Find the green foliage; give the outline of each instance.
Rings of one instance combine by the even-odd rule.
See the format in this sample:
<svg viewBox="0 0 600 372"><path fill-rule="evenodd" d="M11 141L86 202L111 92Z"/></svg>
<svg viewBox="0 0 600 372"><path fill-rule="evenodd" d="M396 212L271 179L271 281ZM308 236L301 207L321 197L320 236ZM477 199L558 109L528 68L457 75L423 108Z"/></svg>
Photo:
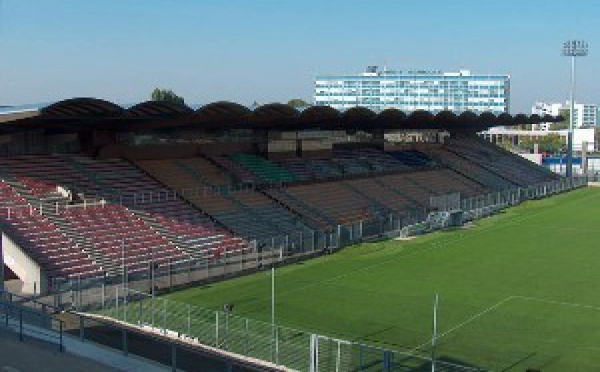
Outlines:
<svg viewBox="0 0 600 372"><path fill-rule="evenodd" d="M438 356L496 371L537 368L546 372L597 371L600 364L600 332L594 331L600 320L600 292L596 289L600 280L598 238L600 189L588 188L537 201L528 202L493 217L478 221L473 228L431 234L408 241L392 240L358 245L334 254L276 269L276 319L279 324L304 330L401 350L417 348L427 353L431 332L432 303L435 292L440 294ZM268 271L173 293L169 297L174 300L221 310L224 303L234 303L236 314L270 322L270 277Z"/></svg>
<svg viewBox="0 0 600 372"><path fill-rule="evenodd" d="M561 110L560 111L560 115L563 116L564 120L560 122L554 123L550 127L554 130L559 130L568 129L570 124L570 109L563 109Z"/></svg>
<svg viewBox="0 0 600 372"><path fill-rule="evenodd" d="M530 151L534 150L534 144L538 144L539 151L549 153L556 153L560 151L566 147L565 141L560 135L556 134L549 134L551 135L541 136L537 138L531 137L527 137L521 138L518 147L523 150Z"/></svg>
<svg viewBox="0 0 600 372"><path fill-rule="evenodd" d="M296 98L297 99L292 99L288 101L287 105L296 108L311 106L309 105L311 104L302 99Z"/></svg>
<svg viewBox="0 0 600 372"><path fill-rule="evenodd" d="M151 101L163 101L170 102L183 105L186 103L183 98L177 95L171 90L156 88L151 92Z"/></svg>

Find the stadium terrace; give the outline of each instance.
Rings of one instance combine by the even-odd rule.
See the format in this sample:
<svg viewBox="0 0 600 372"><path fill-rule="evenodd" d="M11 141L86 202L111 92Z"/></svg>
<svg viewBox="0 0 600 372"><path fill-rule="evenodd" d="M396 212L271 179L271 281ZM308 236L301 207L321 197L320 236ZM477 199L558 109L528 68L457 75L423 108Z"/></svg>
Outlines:
<svg viewBox="0 0 600 372"><path fill-rule="evenodd" d="M312 260L364 242L412 236L460 226L526 201L565 192L585 185L586 180L563 177L478 137L478 132L497 126L511 126L563 120L557 117L443 111L439 112L387 110L375 112L361 106L342 111L326 106L309 107L301 111L284 104L269 104L252 109L232 102L215 102L196 109L163 101L144 102L127 108L96 98L75 98L40 107L4 108L0 112L0 223L2 227L1 281L11 300L33 295L34 301L44 301L42 309L76 310L67 314L78 317L80 339L101 318L105 327L131 327L149 340L156 336L177 339L171 350L174 369L177 365L176 350L184 344L208 345L219 358L257 363L266 371L276 365L303 371L327 370L328 356L315 351L330 345L336 370L365 370L365 365L380 365L379 371L391 371L392 360L428 365L434 362L430 355L403 354L392 348L382 348L292 329L283 325L232 315L234 304L217 292L223 311L171 301L160 294L239 276L252 281L264 268L273 268L301 261ZM448 370L464 370L461 363L448 363ZM373 360L354 359L353 355L373 354ZM124 341L132 329L119 328ZM186 291L177 292L186 300Z"/></svg>
<svg viewBox="0 0 600 372"><path fill-rule="evenodd" d="M44 293L61 289L59 284L85 278L120 277L125 269L129 274L152 271L148 268L207 260L219 263L223 255L236 255L282 244L293 250L305 251L306 246L325 248L333 244L333 231L341 232L341 225L362 223L360 234L365 234L371 221L427 210L431 197L456 193L466 197L553 180L558 176L479 139L475 133L490 127L556 121L561 118L519 115L507 115L416 111L408 114L392 108L376 113L360 106L342 112L322 105L299 111L284 104L267 104L252 110L232 102L215 102L196 109L174 103L150 101L125 108L107 101L90 98L74 98L37 108L5 109L0 114L0 164L2 171L0 210L9 244L5 244L7 278L19 283L18 291Z"/></svg>

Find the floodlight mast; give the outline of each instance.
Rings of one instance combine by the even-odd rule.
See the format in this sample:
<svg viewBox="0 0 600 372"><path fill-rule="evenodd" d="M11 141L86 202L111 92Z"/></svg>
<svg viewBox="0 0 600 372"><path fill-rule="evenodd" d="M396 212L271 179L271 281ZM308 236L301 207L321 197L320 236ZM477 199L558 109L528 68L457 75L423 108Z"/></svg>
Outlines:
<svg viewBox="0 0 600 372"><path fill-rule="evenodd" d="M575 92L576 82L575 78L576 74L576 57L583 57L588 55L588 45L586 41L578 40L568 40L563 45L562 56L571 57L571 73L570 96L570 121L567 139L567 163L566 176L570 178L572 177L573 154L573 136L575 112Z"/></svg>

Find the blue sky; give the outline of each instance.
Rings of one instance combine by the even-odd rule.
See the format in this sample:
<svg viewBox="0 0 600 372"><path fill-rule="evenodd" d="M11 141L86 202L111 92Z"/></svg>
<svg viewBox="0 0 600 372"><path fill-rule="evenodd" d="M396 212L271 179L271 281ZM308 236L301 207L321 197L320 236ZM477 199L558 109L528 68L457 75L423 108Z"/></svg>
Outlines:
<svg viewBox="0 0 600 372"><path fill-rule="evenodd" d="M562 41L573 38L586 39L590 44L590 56L579 62L578 96L584 101L600 104L600 0L561 1L547 0L307 0L301 1L269 0L1 0L2 5L0 31L0 105L51 101L76 96L94 96L121 103L138 102L147 99L150 91L157 86L173 89L190 103L204 103L217 100L230 100L248 104L255 100L261 103L284 101L296 97L312 99L312 82L317 73L360 72L368 65L384 65L397 69L449 69L468 68L475 72L511 74L513 111L528 111L534 100L565 100L568 89L570 63L559 55Z"/></svg>

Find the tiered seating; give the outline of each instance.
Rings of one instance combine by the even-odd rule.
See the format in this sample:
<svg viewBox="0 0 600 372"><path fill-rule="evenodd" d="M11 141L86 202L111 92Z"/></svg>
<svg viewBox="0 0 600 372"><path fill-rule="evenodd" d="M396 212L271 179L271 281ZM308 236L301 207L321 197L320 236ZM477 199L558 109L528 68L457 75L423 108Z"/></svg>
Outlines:
<svg viewBox="0 0 600 372"><path fill-rule="evenodd" d="M119 160L107 160L99 161L84 157L32 156L7 159L0 159L0 165L4 172L19 179L31 175L36 175L35 180L40 180L49 186L44 191L26 179L23 187L35 186L28 190L32 197L42 199L45 191L56 190L57 185L69 188L75 187L78 192L82 192L86 195L99 195L114 203L122 203L130 208L134 215L129 215L127 219L142 218L150 227L189 255L195 257L205 257L224 250L235 252L246 247L246 243L223 229L215 226L212 220L175 196L173 192L167 189L127 162ZM178 257L171 257L173 262Z"/></svg>
<svg viewBox="0 0 600 372"><path fill-rule="evenodd" d="M419 172L414 172L405 174L384 176L378 178L385 184L400 192L421 205L427 207L430 205L430 196L436 196L445 195L453 193L460 193L462 197L467 197L485 193L486 189L480 185L474 182L460 176L448 169L435 169Z"/></svg>
<svg viewBox="0 0 600 372"><path fill-rule="evenodd" d="M373 170L371 164L366 161L366 157L361 157L357 151L338 150L334 151L332 161L342 168L345 175L356 175L367 174Z"/></svg>
<svg viewBox="0 0 600 372"><path fill-rule="evenodd" d="M327 228L336 225L336 220L328 216L321 211L319 207L316 207L287 192L287 189L283 188L274 188L265 190L266 194L282 203L299 215L300 215L305 222L310 225L319 228Z"/></svg>
<svg viewBox="0 0 600 372"><path fill-rule="evenodd" d="M254 154L243 153L239 153L230 156L230 158L253 173L263 181L271 183L293 182L297 180L294 174L293 174L283 167L276 163Z"/></svg>
<svg viewBox="0 0 600 372"><path fill-rule="evenodd" d="M459 176L454 172L448 169L439 169L437 170L433 170L408 174L407 178L413 182L423 187L424 189L429 190L432 195L443 195L453 193L460 193L463 198L486 193L486 189L477 183Z"/></svg>
<svg viewBox="0 0 600 372"><path fill-rule="evenodd" d="M364 178L360 179L350 180L344 182L361 191L377 202L386 206L395 212L403 212L407 210L420 207L421 206L404 193L387 186L377 178Z"/></svg>
<svg viewBox="0 0 600 372"><path fill-rule="evenodd" d="M300 217L289 210L276 203L264 195L253 190L245 190L231 194L231 197L238 203L243 206L246 213L238 216L241 219L246 219L245 223L249 228L248 235L241 235L260 239L269 238L278 235L287 235L302 231L306 231L311 228L305 224ZM234 229L236 232L241 230L239 227ZM262 227L263 232L259 233ZM250 210L251 214L247 213Z"/></svg>
<svg viewBox="0 0 600 372"><path fill-rule="evenodd" d="M245 183L257 183L261 182L261 179L253 173L233 160L225 156L215 155L207 155L207 159L208 158L221 167L226 170L232 175L239 181Z"/></svg>
<svg viewBox="0 0 600 372"><path fill-rule="evenodd" d="M540 166L497 145L490 143L490 142L479 137L471 137L467 139L475 147L479 146L493 153L500 155L506 161L512 160L513 161L519 163L519 166L524 172L529 171L537 176L536 180L542 182L550 180L555 180L559 178L559 176L546 167Z"/></svg>
<svg viewBox="0 0 600 372"><path fill-rule="evenodd" d="M2 172L14 177L28 187L34 195L55 191L57 185L65 186L75 191L90 190L95 189L94 183L79 171L68 164L61 157L49 155L44 156L34 155L27 155L18 157L4 158L0 158L0 168Z"/></svg>
<svg viewBox="0 0 600 372"><path fill-rule="evenodd" d="M129 272L147 270L151 262L159 264L189 260L189 256L180 250L164 237L160 235L143 220L135 216L125 207L113 204L83 208L71 208L61 213L59 218L63 220L62 230L69 232L70 236L93 249L95 254L109 273L116 273L124 264Z"/></svg>
<svg viewBox="0 0 600 372"><path fill-rule="evenodd" d="M240 236L253 239L264 239L279 235L286 235L307 228L293 213L258 192L254 190L247 190L224 193L215 188L202 187L200 175L196 173L196 170L178 166L182 164L196 164L208 169L207 164L201 161L197 162L195 158L189 159L180 159L174 162L166 160L139 161L139 165L169 187L176 189L188 190L180 195L212 216L222 224ZM226 177L214 178L218 181L224 181ZM193 187L201 187L195 191Z"/></svg>
<svg viewBox="0 0 600 372"><path fill-rule="evenodd" d="M37 196L44 195L55 192L56 190L56 185L52 183L47 182L24 176L18 176L17 179L26 187L31 190L32 194Z"/></svg>
<svg viewBox="0 0 600 372"><path fill-rule="evenodd" d="M57 278L92 277L102 275L103 269L93 261L90 256L66 236L58 230L57 226L45 217L40 215L38 210L34 208L6 182L0 180L0 222L4 231L35 259L44 269L49 278Z"/></svg>
<svg viewBox="0 0 600 372"><path fill-rule="evenodd" d="M228 186L233 184L233 179L229 175L207 160L199 157L194 158L176 159L173 162L197 175L206 184L214 186Z"/></svg>
<svg viewBox="0 0 600 372"><path fill-rule="evenodd" d="M404 151L394 151L387 153L391 156L405 165L409 167L425 167L431 164L433 161L430 157L423 153L418 151L412 150L406 150Z"/></svg>
<svg viewBox="0 0 600 372"><path fill-rule="evenodd" d="M516 185L504 178L484 168L479 165L464 158L452 152L448 151L445 147L440 146L438 147L430 147L422 150L438 160L441 163L446 165L465 177L468 177L476 181L490 189L497 190L508 189Z"/></svg>
<svg viewBox="0 0 600 372"><path fill-rule="evenodd" d="M386 152L373 148L359 148L357 149L335 149L330 158L313 159L307 158L292 158L279 161L279 164L292 173L299 180L324 180L337 179L343 176L370 175L380 173L418 169L432 166L436 163L425 154L412 150L406 151Z"/></svg>
<svg viewBox="0 0 600 372"><path fill-rule="evenodd" d="M318 170L314 170L311 166L311 162L306 160L302 158L290 158L280 161L279 163L288 170L295 175L298 180L304 181L311 180L319 178L317 175Z"/></svg>
<svg viewBox="0 0 600 372"><path fill-rule="evenodd" d="M405 174L397 174L393 175L389 175L377 177L377 181L389 188L398 192L414 203L422 207L420 208L429 206L430 202L431 191L422 187L421 185L416 183Z"/></svg>
<svg viewBox="0 0 600 372"><path fill-rule="evenodd" d="M381 150L365 148L364 149L355 150L355 155L362 159L370 165L372 170L377 171L381 171L404 170L410 169L412 165L398 160L391 154L386 152L382 152Z"/></svg>
<svg viewBox="0 0 600 372"><path fill-rule="evenodd" d="M193 256L203 256L219 251L236 252L246 247L246 243L239 238L235 238L225 230L216 226L212 220L207 216L175 196L172 192L127 162L118 160L109 160L99 161L86 158L75 158L74 160L88 172L93 172L98 188L112 186L113 191L127 195L147 195L147 197L134 196L122 198L135 214L145 219L156 230L189 254Z"/></svg>
<svg viewBox="0 0 600 372"><path fill-rule="evenodd" d="M288 205L298 213L313 221L317 221L321 227L326 226L330 226L363 220L370 219L376 216L374 209L373 202L353 190L340 182L327 182L318 184L293 186L285 189L270 191L271 195L284 203Z"/></svg>
<svg viewBox="0 0 600 372"><path fill-rule="evenodd" d="M482 144L480 140L463 138L465 139L450 139L447 145L447 149L468 159L495 173L500 174L510 181L520 186L525 186L550 180L556 178L548 172L538 170L537 166L525 164L522 159L517 158L518 155L513 155L506 152L502 152L488 144Z"/></svg>
<svg viewBox="0 0 600 372"><path fill-rule="evenodd" d="M313 171L317 179L321 179L325 180L334 178L338 178L343 176L344 172L343 168L338 163L334 162L330 159L312 159L308 161L308 165Z"/></svg>

